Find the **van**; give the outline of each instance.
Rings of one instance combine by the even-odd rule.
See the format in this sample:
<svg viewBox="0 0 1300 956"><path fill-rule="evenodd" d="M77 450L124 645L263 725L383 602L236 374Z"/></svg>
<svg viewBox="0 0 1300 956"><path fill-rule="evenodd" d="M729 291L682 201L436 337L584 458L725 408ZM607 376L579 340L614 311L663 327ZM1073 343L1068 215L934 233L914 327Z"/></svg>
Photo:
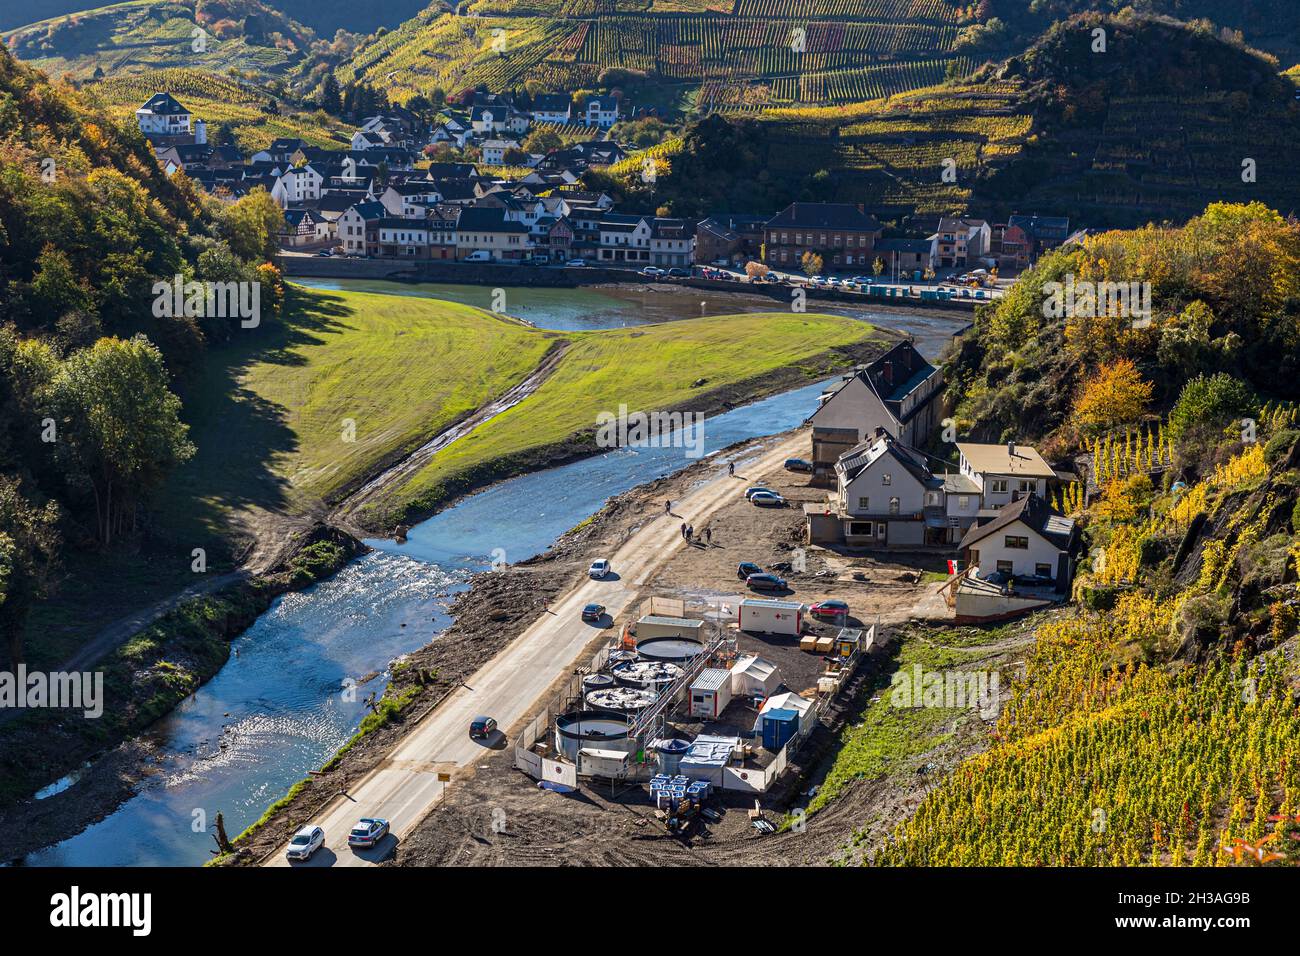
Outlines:
<svg viewBox="0 0 1300 956"><path fill-rule="evenodd" d="M464 261L469 262L490 262L492 257L490 252L485 250L478 250L467 256Z"/></svg>

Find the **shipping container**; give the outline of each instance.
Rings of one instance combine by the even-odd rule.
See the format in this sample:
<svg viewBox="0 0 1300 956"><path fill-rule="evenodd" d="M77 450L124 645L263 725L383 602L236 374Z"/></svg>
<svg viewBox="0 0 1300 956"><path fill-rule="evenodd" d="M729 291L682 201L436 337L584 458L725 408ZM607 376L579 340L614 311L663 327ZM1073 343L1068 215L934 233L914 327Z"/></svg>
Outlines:
<svg viewBox="0 0 1300 956"><path fill-rule="evenodd" d="M803 605L797 602L773 600L746 599L740 603L738 617L739 630L756 633L765 633L798 636L802 630Z"/></svg>
<svg viewBox="0 0 1300 956"><path fill-rule="evenodd" d="M702 671L690 686L690 712L692 716L711 719L719 716L731 701L731 675L729 670L718 668L709 668Z"/></svg>

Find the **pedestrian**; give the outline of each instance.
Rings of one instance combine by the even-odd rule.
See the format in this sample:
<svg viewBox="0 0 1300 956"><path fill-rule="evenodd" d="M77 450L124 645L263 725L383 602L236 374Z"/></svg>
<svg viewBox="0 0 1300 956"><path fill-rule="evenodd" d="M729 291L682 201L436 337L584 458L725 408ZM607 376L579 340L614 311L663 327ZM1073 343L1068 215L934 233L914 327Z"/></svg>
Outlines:
<svg viewBox="0 0 1300 956"><path fill-rule="evenodd" d="M665 499L665 514L671 514L671 503L670 499Z"/></svg>
<svg viewBox="0 0 1300 956"><path fill-rule="evenodd" d="M686 539L688 543L692 541L694 533L693 525L688 525L686 531Z"/></svg>
<svg viewBox="0 0 1300 956"><path fill-rule="evenodd" d="M711 527L704 529L704 536L706 544L711 544Z"/></svg>
<svg viewBox="0 0 1300 956"><path fill-rule="evenodd" d="M683 522L680 529L682 538L686 539L688 538L687 529L687 523Z"/></svg>
<svg viewBox="0 0 1300 956"><path fill-rule="evenodd" d="M735 472L735 465L734 461L728 463L728 470L729 476L734 476Z"/></svg>

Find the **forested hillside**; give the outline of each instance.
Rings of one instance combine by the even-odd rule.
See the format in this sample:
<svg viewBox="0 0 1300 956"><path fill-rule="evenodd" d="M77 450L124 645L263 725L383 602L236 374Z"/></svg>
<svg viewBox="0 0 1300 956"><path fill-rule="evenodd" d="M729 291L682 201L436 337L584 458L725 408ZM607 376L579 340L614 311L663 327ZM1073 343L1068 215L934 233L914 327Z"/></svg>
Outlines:
<svg viewBox="0 0 1300 956"><path fill-rule="evenodd" d="M1086 479L1056 494L1056 503L1083 524L1086 545L1071 607L1040 616L1027 658L1004 675L1011 688L982 753L960 764L882 844L862 833L848 858L903 865L1096 865L1294 863L1300 856L1293 820L1300 807L1300 676L1296 663L1300 557L1300 409L1295 364L1300 351L1300 226L1259 205L1214 205L1183 228L1106 233L1044 259L1002 303L986 308L947 366L963 434L1034 441L1052 461L1067 461ZM1057 310L1048 282L1098 283L1106 281L1151 282L1150 316L1123 315L1115 308Z"/></svg>
<svg viewBox="0 0 1300 956"><path fill-rule="evenodd" d="M171 468L192 454L179 398L209 343L227 340L243 329L237 317L218 317L203 308L159 309L158 280L201 280L258 286L262 321L274 320L282 293L278 274L268 261L279 211L263 191L219 212L181 177L170 180L160 170L147 143L131 123L120 124L72 90L56 87L0 50L0 623L9 660L22 659L25 621L32 603L60 583L60 556L85 558L148 535L148 502Z"/></svg>

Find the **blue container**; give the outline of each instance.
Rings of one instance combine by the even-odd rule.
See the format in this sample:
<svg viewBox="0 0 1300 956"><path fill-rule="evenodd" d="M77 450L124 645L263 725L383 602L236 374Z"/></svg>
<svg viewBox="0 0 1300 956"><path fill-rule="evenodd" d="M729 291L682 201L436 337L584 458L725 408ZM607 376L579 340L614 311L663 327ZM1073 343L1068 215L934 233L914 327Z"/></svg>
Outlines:
<svg viewBox="0 0 1300 956"><path fill-rule="evenodd" d="M797 731L799 717L798 712L792 709L773 709L764 714L761 728L763 745L770 752L777 753L784 748Z"/></svg>

